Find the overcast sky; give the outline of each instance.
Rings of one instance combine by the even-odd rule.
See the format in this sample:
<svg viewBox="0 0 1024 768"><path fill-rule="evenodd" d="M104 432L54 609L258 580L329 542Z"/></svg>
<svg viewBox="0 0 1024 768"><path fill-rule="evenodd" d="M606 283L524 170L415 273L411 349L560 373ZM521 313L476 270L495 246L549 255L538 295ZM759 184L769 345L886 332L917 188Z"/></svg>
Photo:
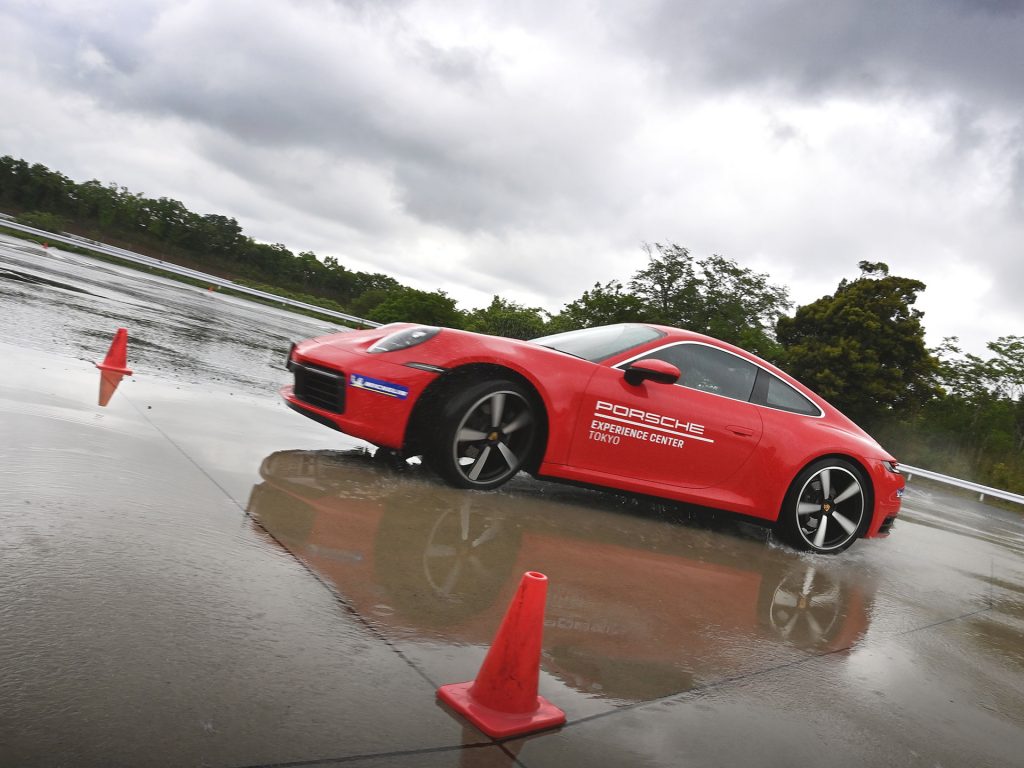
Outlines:
<svg viewBox="0 0 1024 768"><path fill-rule="evenodd" d="M1024 332L1024 0L793 1L462 2L221 0L201 2L148 0L4 1L0 10L0 152L46 165L76 180L114 181L149 197L175 197L197 212L233 215L254 238L337 257L349 268L386 272L415 287L446 290L465 308L486 304L493 293L554 312L598 281L625 280L644 263L643 242L676 242L700 256L718 253L772 277L800 304L833 292L839 279L856 277L858 260L885 261L894 274L921 279L928 287L920 301L930 344L952 334L978 354L997 336Z"/></svg>

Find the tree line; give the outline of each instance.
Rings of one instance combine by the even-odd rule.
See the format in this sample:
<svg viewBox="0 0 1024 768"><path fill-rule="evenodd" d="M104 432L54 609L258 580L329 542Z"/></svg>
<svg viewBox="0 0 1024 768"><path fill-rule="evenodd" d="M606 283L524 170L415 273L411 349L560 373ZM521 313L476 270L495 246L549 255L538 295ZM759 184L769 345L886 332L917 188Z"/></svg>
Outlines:
<svg viewBox="0 0 1024 768"><path fill-rule="evenodd" d="M629 278L599 282L554 314L495 296L488 306L462 311L444 291L423 291L404 285L389 275L347 269L335 256L321 258L309 251L294 254L285 245L261 243L244 234L236 219L216 214L196 214L172 198L148 198L115 184L91 180L80 184L39 164L4 156L0 160L0 207L25 223L52 231L68 231L109 242L234 279L264 285L378 322L411 321L521 338L616 322L653 322L685 328L717 337L759 354L801 380L871 432L905 462L1024 493L1024 336L1003 336L989 343L987 358L964 353L951 338L935 349L926 348L922 313L913 306L926 285L917 279L891 275L885 263L861 261L858 276L840 281L834 292L795 309L786 288L722 255L696 257L686 248L673 243L644 245L648 262Z"/></svg>

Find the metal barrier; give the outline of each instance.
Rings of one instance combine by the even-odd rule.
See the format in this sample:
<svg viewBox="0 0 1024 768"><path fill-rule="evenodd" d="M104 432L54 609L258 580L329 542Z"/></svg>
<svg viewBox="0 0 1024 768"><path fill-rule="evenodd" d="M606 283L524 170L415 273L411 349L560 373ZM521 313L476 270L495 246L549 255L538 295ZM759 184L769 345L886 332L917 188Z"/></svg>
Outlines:
<svg viewBox="0 0 1024 768"><path fill-rule="evenodd" d="M252 288L221 278L158 259L92 240L76 235L52 233L15 222L6 216L1 216L0 226L43 237L52 242L61 243L87 249L124 260L157 268L166 272L199 280L245 294L269 300L289 306L317 312L319 314L366 327L379 327L381 323L376 322Z"/></svg>
<svg viewBox="0 0 1024 768"><path fill-rule="evenodd" d="M927 470L906 465L900 463L899 468L909 482L915 475L935 481L951 485L978 493L980 501L984 501L987 496L1021 504L1024 504L1024 496L1006 491L985 486L973 482L951 477Z"/></svg>

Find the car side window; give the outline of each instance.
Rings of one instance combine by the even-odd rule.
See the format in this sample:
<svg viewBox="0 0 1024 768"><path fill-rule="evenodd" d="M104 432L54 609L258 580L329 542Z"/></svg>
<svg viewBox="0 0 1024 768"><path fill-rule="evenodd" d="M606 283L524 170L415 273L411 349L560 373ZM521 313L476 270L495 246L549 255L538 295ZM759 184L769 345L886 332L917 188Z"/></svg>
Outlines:
<svg viewBox="0 0 1024 768"><path fill-rule="evenodd" d="M684 343L664 348L645 355L644 359L658 358L674 365L682 372L678 385L738 400L748 401L752 392L758 369L755 365L735 355L704 344Z"/></svg>
<svg viewBox="0 0 1024 768"><path fill-rule="evenodd" d="M769 407L800 414L816 416L821 415L820 409L802 394L780 379L773 375L769 375L765 403Z"/></svg>

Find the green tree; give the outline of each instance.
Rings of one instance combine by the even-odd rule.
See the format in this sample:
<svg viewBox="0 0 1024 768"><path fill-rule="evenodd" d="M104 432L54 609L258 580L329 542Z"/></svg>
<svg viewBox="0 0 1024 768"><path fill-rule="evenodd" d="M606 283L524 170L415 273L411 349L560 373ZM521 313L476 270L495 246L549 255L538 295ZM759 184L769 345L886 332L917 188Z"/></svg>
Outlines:
<svg viewBox="0 0 1024 768"><path fill-rule="evenodd" d="M561 311L550 320L548 331L552 333L609 324L628 322L642 322L651 318L651 313L640 298L625 290L621 282L613 280L603 285L597 282L591 290L585 291L580 298L565 305Z"/></svg>
<svg viewBox="0 0 1024 768"><path fill-rule="evenodd" d="M67 213L72 205L75 183L62 174L53 171L40 164L30 165L23 160L17 160L9 156L0 157L0 201L22 210L56 213Z"/></svg>
<svg viewBox="0 0 1024 768"><path fill-rule="evenodd" d="M245 240L240 226L234 218L213 214L198 216L192 215L196 218L189 222L190 232L186 244L195 250L230 259L237 253L239 247Z"/></svg>
<svg viewBox="0 0 1024 768"><path fill-rule="evenodd" d="M835 293L798 308L794 316L779 318L777 326L778 339L783 346L782 363L791 373L831 402L864 427L872 429L893 414L904 416L913 413L939 394L937 384L938 362L925 346L921 312L912 307L925 284L917 280L889 275L886 264L861 261L861 277L850 281L842 280Z"/></svg>
<svg viewBox="0 0 1024 768"><path fill-rule="evenodd" d="M495 294L489 307L473 309L466 315L464 329L475 332L521 339L530 339L544 335L546 326L541 308L529 308L512 301L503 299Z"/></svg>
<svg viewBox="0 0 1024 768"><path fill-rule="evenodd" d="M293 278L293 266L296 257L284 244L278 243L273 244L259 243L250 240L243 250L240 261L240 266L253 276L264 277L272 282Z"/></svg>
<svg viewBox="0 0 1024 768"><path fill-rule="evenodd" d="M390 276L380 273L354 272L354 286L357 293L361 294L372 291L386 291L398 290L403 287L397 280Z"/></svg>
<svg viewBox="0 0 1024 768"><path fill-rule="evenodd" d="M304 291L316 291L318 285L322 284L323 279L326 275L327 269L311 250L299 253L290 263L289 273L292 283L297 285Z"/></svg>
<svg viewBox="0 0 1024 768"><path fill-rule="evenodd" d="M634 274L630 284L632 294L644 303L653 322L676 325L694 330L700 330L691 327L693 318L700 314L697 308L700 303L699 283L695 262L688 249L674 244L664 245L656 243L653 247L646 243L643 247L648 257L648 265Z"/></svg>
<svg viewBox="0 0 1024 768"><path fill-rule="evenodd" d="M733 260L717 255L696 260L686 248L673 244L644 245L648 255L648 266L636 273L630 283L632 294L648 308L648 320L704 333L748 349L771 359L776 358L780 350L775 339L775 324L792 305L785 288L771 284L767 275L741 267Z"/></svg>
<svg viewBox="0 0 1024 768"><path fill-rule="evenodd" d="M1024 397L1024 336L1001 336L994 342L990 342L987 346L996 355L989 362L994 385L1001 396L1014 401L1021 401Z"/></svg>
<svg viewBox="0 0 1024 768"><path fill-rule="evenodd" d="M148 219L146 227L151 234L162 242L168 245L186 245L190 239L193 214L179 201L162 197L155 200L147 200L144 206Z"/></svg>
<svg viewBox="0 0 1024 768"><path fill-rule="evenodd" d="M413 291L386 274L349 271L333 257L322 260L309 250L294 255L284 244L260 243L245 235L235 219L217 214L196 214L179 201L164 197L147 198L114 183L105 184L95 179L79 184L41 165L5 156L0 157L0 207L38 222L49 222L49 227L109 238L120 245L158 250L163 259L201 266L228 277L243 278L288 291L294 291L337 302L359 316L372 317L373 310L390 319L411 319L460 326L463 318L452 299L439 292ZM66 228L56 225L66 221Z"/></svg>
<svg viewBox="0 0 1024 768"><path fill-rule="evenodd" d="M116 185L112 188L104 185L97 180L91 180L77 185L75 192L76 208L74 215L77 220L85 222L101 232L109 230L114 224L116 213L116 209L119 203L116 193Z"/></svg>
<svg viewBox="0 0 1024 768"><path fill-rule="evenodd" d="M442 291L428 292L407 287L402 287L398 289L385 292L383 300L373 306L365 316L372 320L382 323L399 322L410 322L457 328L461 328L464 315L456 308L456 302Z"/></svg>
<svg viewBox="0 0 1024 768"><path fill-rule="evenodd" d="M695 320L703 323L703 332L757 353L769 359L777 359L780 349L775 337L776 323L792 305L786 288L770 284L767 275L740 267L733 261L718 255L713 255L699 262L702 276L701 304L703 316Z"/></svg>
<svg viewBox="0 0 1024 768"><path fill-rule="evenodd" d="M1012 436L1012 443L1000 453L990 457L990 467L987 472L992 484L1019 492L1024 490L1024 336L1003 336L987 345L995 355L989 362L994 381L994 390L1005 411L1000 421L1001 429Z"/></svg>
<svg viewBox="0 0 1024 768"><path fill-rule="evenodd" d="M941 381L953 398L963 402L974 415L974 423L995 410L1000 411L991 427L986 431L989 437L1002 432L1011 437L1010 443L1013 452L1020 454L1024 449L1024 336L1003 336L986 346L995 355L986 360L970 354L964 354L952 344L947 345L948 349L959 356L951 360L942 360Z"/></svg>
<svg viewBox="0 0 1024 768"><path fill-rule="evenodd" d="M946 339L934 353L939 362L939 377L944 394L929 401L918 416L892 425L886 440L904 461L1014 492L1024 492L1024 393L1021 386L1024 380L1024 337L1005 336L987 345L993 356L985 358L962 352L955 338Z"/></svg>

